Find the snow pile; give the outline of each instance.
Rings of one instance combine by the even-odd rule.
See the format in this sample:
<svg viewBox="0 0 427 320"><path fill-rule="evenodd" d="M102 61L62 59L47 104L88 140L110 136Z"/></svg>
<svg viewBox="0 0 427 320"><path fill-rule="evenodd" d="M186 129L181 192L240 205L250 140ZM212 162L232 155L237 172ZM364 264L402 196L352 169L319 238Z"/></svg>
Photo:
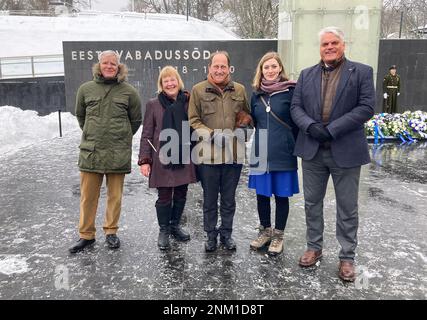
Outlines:
<svg viewBox="0 0 427 320"><path fill-rule="evenodd" d="M62 41L121 41L162 40L224 40L237 39L237 36L223 29L220 25L213 22L207 22L192 18L187 22L184 16L176 15L156 14L116 13L118 14L82 15L74 17L48 17L26 16L0 16L0 57L54 54L62 54Z"/></svg>
<svg viewBox="0 0 427 320"><path fill-rule="evenodd" d="M28 110L24 111L18 108L8 106L0 107L0 157L11 154L24 147L34 144L38 144L46 140L59 137L59 126L58 113L53 113L43 117L38 116L37 112ZM63 135L73 133L79 134L79 128L77 120L71 113L61 113Z"/></svg>
<svg viewBox="0 0 427 320"><path fill-rule="evenodd" d="M25 258L23 258L19 255L0 255L0 273L7 275L10 275L16 273L24 273L29 271L28 265Z"/></svg>

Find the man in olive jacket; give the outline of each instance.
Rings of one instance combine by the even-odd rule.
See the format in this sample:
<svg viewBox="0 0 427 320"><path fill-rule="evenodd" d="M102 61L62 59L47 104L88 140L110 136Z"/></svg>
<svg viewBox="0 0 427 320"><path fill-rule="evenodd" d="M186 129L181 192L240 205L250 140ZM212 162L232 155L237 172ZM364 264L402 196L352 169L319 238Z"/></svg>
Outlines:
<svg viewBox="0 0 427 320"><path fill-rule="evenodd" d="M140 98L136 89L126 82L127 70L126 66L120 63L120 57L116 52L109 50L99 54L99 63L95 64L93 70L94 79L81 85L77 92L76 105L76 114L82 133L78 165L80 169L80 188L81 192L79 232L80 238L76 244L69 249L70 253L75 253L95 242L95 219L101 187L104 175L106 176L107 192L107 203L106 214L103 227L109 248L115 249L120 247L120 240L116 235L121 209L121 201L125 174L131 173L132 137L137 131L142 121Z"/></svg>
<svg viewBox="0 0 427 320"><path fill-rule="evenodd" d="M217 236L219 231L222 245L228 250L235 250L236 246L231 236L236 203L235 202L235 193L239 179L245 154L244 136L237 139L234 133L237 114L242 110L250 114L244 86L230 80L230 60L227 52L221 51L212 54L210 58L208 79L197 84L193 87L189 103L189 121L197 136L202 139L194 148L192 152L194 162L198 164L199 174L203 190L204 231L207 232L208 240L205 245L205 250L209 252L217 250ZM220 209L221 225L217 231L218 209L217 201L219 192L221 196Z"/></svg>

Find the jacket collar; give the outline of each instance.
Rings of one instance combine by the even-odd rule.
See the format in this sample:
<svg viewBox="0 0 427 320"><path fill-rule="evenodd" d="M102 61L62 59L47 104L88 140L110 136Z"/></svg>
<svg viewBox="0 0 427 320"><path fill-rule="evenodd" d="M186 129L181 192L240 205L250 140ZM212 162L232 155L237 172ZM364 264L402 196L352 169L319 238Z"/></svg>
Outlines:
<svg viewBox="0 0 427 320"><path fill-rule="evenodd" d="M278 91L271 93L273 94L268 94L268 93L260 89L259 89L255 91L254 90L254 95L258 97L258 96L265 95L269 95L271 96L285 92L288 92L290 88L287 89ZM294 88L293 86L292 88Z"/></svg>
<svg viewBox="0 0 427 320"><path fill-rule="evenodd" d="M347 83L350 76L355 69L355 65L353 62L346 58L341 67L342 68L341 73L340 79L338 84L336 92L332 105L332 113L334 108L342 93ZM321 105L321 90L322 68L322 63L318 63L314 68L314 79L313 83L317 97L317 103L320 111Z"/></svg>
<svg viewBox="0 0 427 320"><path fill-rule="evenodd" d="M217 88L208 81L207 82L207 86L206 84L205 92L210 93L214 93L220 95L221 95ZM228 91L232 91L231 92L235 91L234 81L230 81L226 86L223 91L224 93Z"/></svg>

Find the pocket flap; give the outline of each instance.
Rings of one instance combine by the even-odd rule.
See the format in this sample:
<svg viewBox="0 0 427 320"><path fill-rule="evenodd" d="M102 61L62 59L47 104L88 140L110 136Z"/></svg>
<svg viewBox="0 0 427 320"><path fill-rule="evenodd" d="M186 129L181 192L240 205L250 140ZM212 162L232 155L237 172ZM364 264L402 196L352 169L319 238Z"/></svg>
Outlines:
<svg viewBox="0 0 427 320"><path fill-rule="evenodd" d="M84 99L85 103L85 104L89 104L91 103L100 101L102 99L99 97L88 97Z"/></svg>
<svg viewBox="0 0 427 320"><path fill-rule="evenodd" d="M115 98L111 99L114 100L112 101L118 104L122 104L127 106L128 104L128 99L124 98Z"/></svg>
<svg viewBox="0 0 427 320"><path fill-rule="evenodd" d="M79 147L81 150L94 151L95 149L95 142L93 141L82 141Z"/></svg>
<svg viewBox="0 0 427 320"><path fill-rule="evenodd" d="M234 95L231 96L232 100L239 101L244 101L244 97L238 96L232 96Z"/></svg>
<svg viewBox="0 0 427 320"><path fill-rule="evenodd" d="M203 96L202 98L201 96L201 100L207 102L211 102L215 100L216 96Z"/></svg>

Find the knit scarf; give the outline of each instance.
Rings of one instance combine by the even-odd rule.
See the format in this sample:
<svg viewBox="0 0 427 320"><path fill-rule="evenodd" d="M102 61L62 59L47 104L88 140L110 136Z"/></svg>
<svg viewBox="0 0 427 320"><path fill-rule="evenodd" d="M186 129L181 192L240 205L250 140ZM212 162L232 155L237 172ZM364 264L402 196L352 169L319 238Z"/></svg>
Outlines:
<svg viewBox="0 0 427 320"><path fill-rule="evenodd" d="M162 130L167 129L171 129L175 130L178 134L179 138L179 163L171 163L163 166L171 170L182 168L184 165L184 161L188 163L183 157L183 150L182 146L186 144L185 137L182 136L182 131L183 121L187 121L188 125L188 116L185 107L187 101L187 97L183 91L179 91L177 98L174 100L168 96L162 91L158 96L159 100L164 109L164 113L162 121ZM167 143L171 140L166 141L160 141L160 149ZM168 150L168 156L171 156L171 152L173 149Z"/></svg>
<svg viewBox="0 0 427 320"><path fill-rule="evenodd" d="M260 89L265 92L269 94L276 92L285 90L291 87L295 87L296 83L296 81L290 80L286 81L282 80L280 76L279 77L273 80L267 80L263 77L261 81L261 84Z"/></svg>

